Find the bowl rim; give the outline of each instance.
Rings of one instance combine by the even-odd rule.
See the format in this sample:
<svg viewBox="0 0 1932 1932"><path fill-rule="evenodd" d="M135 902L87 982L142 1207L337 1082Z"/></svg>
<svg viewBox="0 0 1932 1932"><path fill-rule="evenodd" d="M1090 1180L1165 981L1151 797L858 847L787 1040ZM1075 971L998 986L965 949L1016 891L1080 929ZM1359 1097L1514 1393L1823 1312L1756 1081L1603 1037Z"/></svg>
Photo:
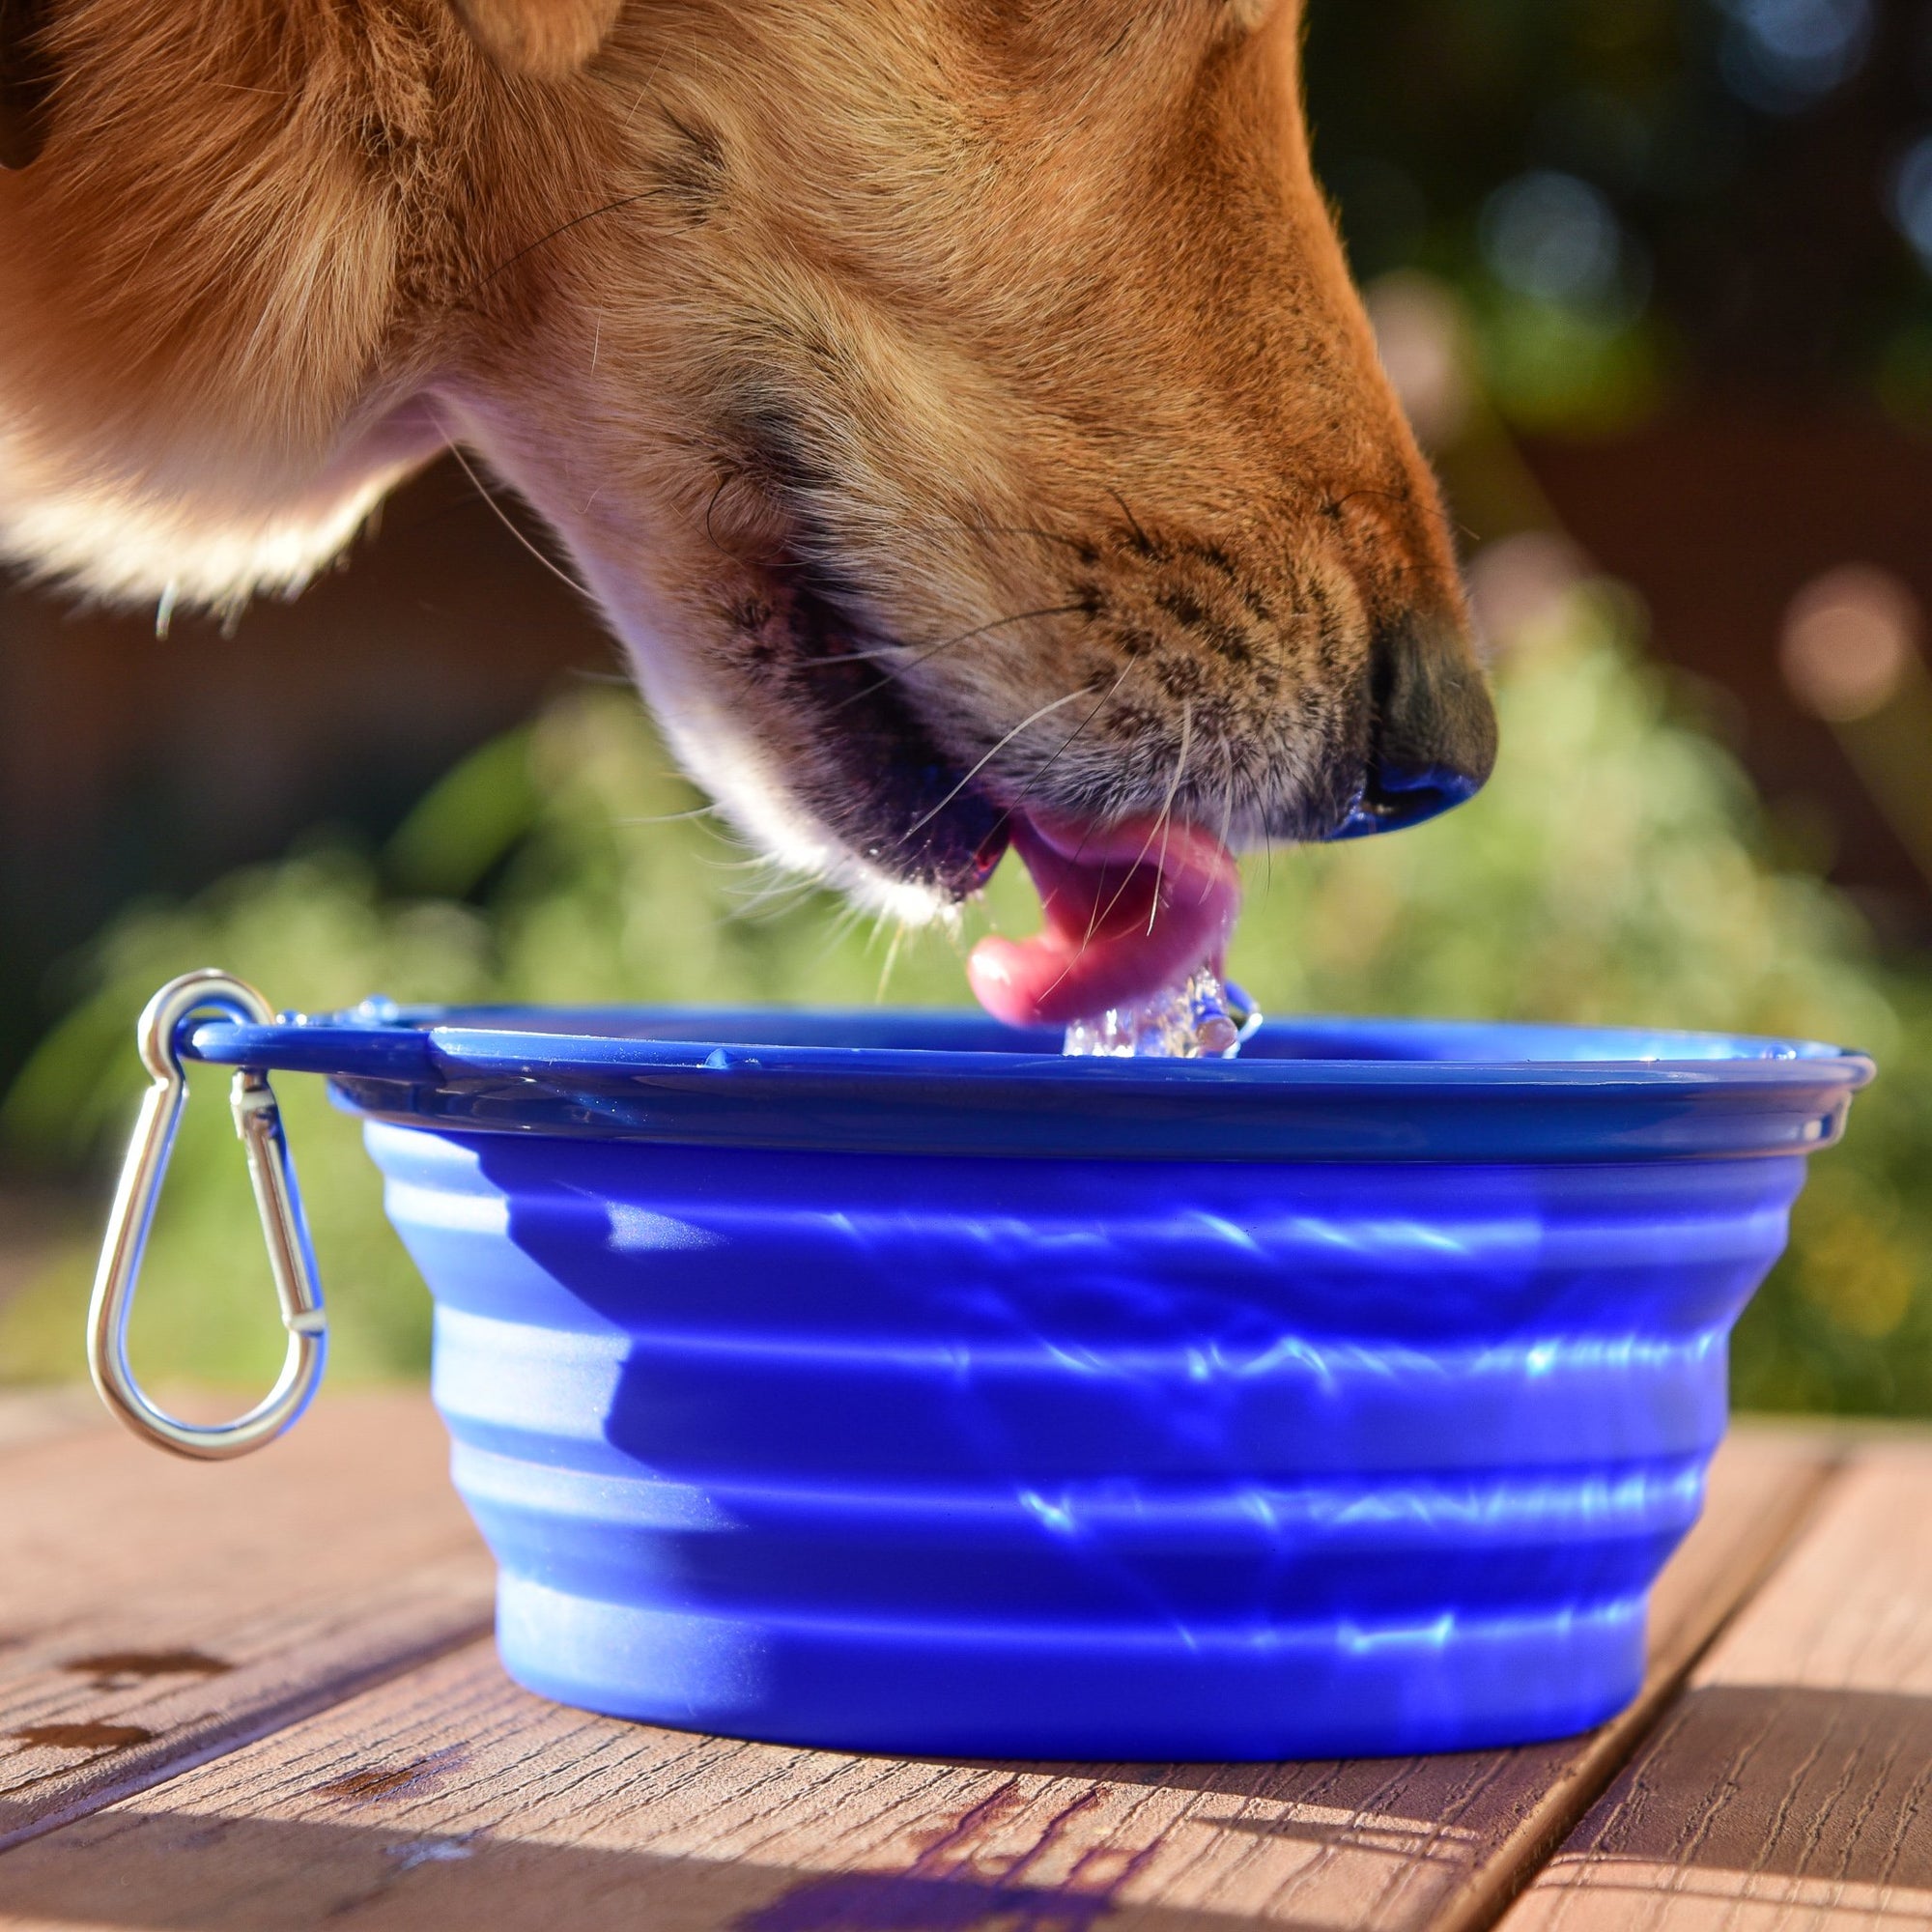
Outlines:
<svg viewBox="0 0 1932 1932"><path fill-rule="evenodd" d="M1236 1062L1065 1060L1053 1033L1018 1033L970 1012L760 1009L409 1007L375 1000L338 1013L284 1016L270 1026L203 1021L184 1028L183 1054L212 1064L325 1074L350 1110L410 1125L833 1151L1217 1160L1609 1160L1810 1153L1839 1138L1851 1098L1876 1075L1868 1056L1817 1041L1715 1034L1461 1021L1325 1017L1272 1020Z"/></svg>

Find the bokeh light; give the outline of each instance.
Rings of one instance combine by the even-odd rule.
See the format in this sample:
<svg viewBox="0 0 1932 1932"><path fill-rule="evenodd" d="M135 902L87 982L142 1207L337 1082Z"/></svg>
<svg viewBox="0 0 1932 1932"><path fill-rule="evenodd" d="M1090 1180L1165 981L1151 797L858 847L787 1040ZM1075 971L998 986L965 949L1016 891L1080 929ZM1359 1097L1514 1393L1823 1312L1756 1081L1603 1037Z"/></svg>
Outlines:
<svg viewBox="0 0 1932 1932"><path fill-rule="evenodd" d="M1846 724L1876 714L1896 695L1917 657L1923 616L1912 589L1890 573L1860 563L1827 572L1802 589L1787 611L1780 649L1780 666L1787 685L1802 706L1828 722Z"/></svg>
<svg viewBox="0 0 1932 1932"><path fill-rule="evenodd" d="M1912 144L1893 170L1889 201L1893 219L1923 264L1932 272L1932 135L1928 135Z"/></svg>
<svg viewBox="0 0 1932 1932"><path fill-rule="evenodd" d="M1728 20L1721 54L1724 76L1734 92L1750 105L1771 113L1796 113L1818 102L1857 72L1870 49L1873 26L1873 0L1720 0Z"/></svg>
<svg viewBox="0 0 1932 1932"><path fill-rule="evenodd" d="M1521 174L1494 190L1481 214L1481 242L1486 262L1497 280L1517 293L1548 302L1580 307L1604 307L1615 301L1624 280L1625 243L1617 215L1603 191L1577 176L1551 169L1538 169Z"/></svg>
<svg viewBox="0 0 1932 1932"><path fill-rule="evenodd" d="M1367 291L1367 302L1381 362L1418 438L1426 447L1438 448L1450 442L1463 428L1475 398L1471 355L1463 310L1453 291L1435 278L1415 270L1401 270L1382 277Z"/></svg>
<svg viewBox="0 0 1932 1932"><path fill-rule="evenodd" d="M1470 562L1466 573L1471 608L1487 655L1493 661L1507 656L1542 626L1560 620L1569 598L1592 574L1588 558L1573 541L1555 530L1525 530L1484 546Z"/></svg>

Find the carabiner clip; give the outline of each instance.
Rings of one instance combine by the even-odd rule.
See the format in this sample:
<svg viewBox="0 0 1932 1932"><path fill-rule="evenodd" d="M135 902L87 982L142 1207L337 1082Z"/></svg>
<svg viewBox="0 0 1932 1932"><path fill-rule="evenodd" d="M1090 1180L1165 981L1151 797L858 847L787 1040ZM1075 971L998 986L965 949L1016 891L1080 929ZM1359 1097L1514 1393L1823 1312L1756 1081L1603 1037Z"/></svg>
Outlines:
<svg viewBox="0 0 1932 1932"><path fill-rule="evenodd" d="M319 1386L325 1364L327 1321L293 1165L267 1074L244 1066L234 1075L230 1103L244 1151L289 1347L277 1382L258 1406L233 1422L207 1426L185 1423L158 1409L140 1387L127 1356L127 1332L139 1272L187 1093L175 1036L183 1023L200 1012L218 1013L243 1023L270 1023L275 1014L262 994L246 982L209 969L178 978L156 993L137 1023L138 1050L154 1083L145 1096L114 1199L89 1312L88 1358L95 1384L109 1409L138 1436L189 1458L223 1461L265 1446L299 1417Z"/></svg>

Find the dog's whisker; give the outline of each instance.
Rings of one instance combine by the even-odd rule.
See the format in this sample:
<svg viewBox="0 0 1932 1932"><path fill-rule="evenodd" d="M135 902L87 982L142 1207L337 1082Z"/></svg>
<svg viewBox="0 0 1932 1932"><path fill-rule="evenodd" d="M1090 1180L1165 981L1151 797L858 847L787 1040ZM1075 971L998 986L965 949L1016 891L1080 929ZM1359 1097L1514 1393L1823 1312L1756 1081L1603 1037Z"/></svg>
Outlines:
<svg viewBox="0 0 1932 1932"><path fill-rule="evenodd" d="M848 903L827 922L825 939L815 957L818 964L822 966L866 919L866 908L857 903Z"/></svg>
<svg viewBox="0 0 1932 1932"><path fill-rule="evenodd" d="M791 876L782 867L766 855L754 852L743 858L732 860L707 858L701 855L696 855L696 863L714 872L745 874L762 872L771 875Z"/></svg>
<svg viewBox="0 0 1932 1932"><path fill-rule="evenodd" d="M892 917L888 910L882 908L873 913L870 922L870 928L864 942L864 952L868 958L876 953L886 942L888 926Z"/></svg>
<svg viewBox="0 0 1932 1932"><path fill-rule="evenodd" d="M493 513L522 547L557 580L579 596L588 599L590 594L585 587L549 556L518 526L485 485L456 440L445 432L445 442L450 453Z"/></svg>
<svg viewBox="0 0 1932 1932"><path fill-rule="evenodd" d="M1033 619L1068 614L1084 610L1085 606L1062 606L1019 612L980 626L932 645L923 647L896 641L887 643L874 650L847 652L810 662L806 668L832 668L854 662L895 662L909 649L918 654L901 668L901 674L948 649L1012 624ZM894 679L885 679L861 696L869 696Z"/></svg>
<svg viewBox="0 0 1932 1932"><path fill-rule="evenodd" d="M663 185L615 198L560 223L518 249L463 290L459 298L467 302L511 268L536 250L587 222L661 196L668 191Z"/></svg>
<svg viewBox="0 0 1932 1932"><path fill-rule="evenodd" d="M715 804L707 804L677 812L651 816L626 817L615 819L613 823L622 827L647 828L718 817L722 816L722 808Z"/></svg>
<svg viewBox="0 0 1932 1932"><path fill-rule="evenodd" d="M1143 551L1152 549L1151 541L1121 494L1109 485L1107 492L1120 509L1132 534Z"/></svg>
<svg viewBox="0 0 1932 1932"><path fill-rule="evenodd" d="M1178 763L1174 785L1170 790L1168 802L1149 832L1139 852L1125 870L1122 882L1104 908L1097 908L1090 918L1088 929L1076 957L1081 956L1115 909L1132 882L1134 874L1145 862L1157 837L1163 839L1163 862L1166 848L1166 832L1174 797L1179 782L1180 767ZM1153 911L1158 909L1157 891ZM1150 930L1153 918L1151 912ZM1186 748L1183 743L1183 762Z"/></svg>
<svg viewBox="0 0 1932 1932"><path fill-rule="evenodd" d="M1174 810L1183 779L1190 748L1192 719L1191 700L1183 699L1180 742L1175 772L1161 814L1161 851L1156 869L1165 872ZM1151 936L1153 930L1159 903L1157 891L1151 906L1148 929Z"/></svg>
<svg viewBox="0 0 1932 1932"><path fill-rule="evenodd" d="M739 479L735 472L727 470L719 479L707 499L701 523L702 532L707 543L721 555L741 566L753 567L755 560L742 555L721 541L716 534L712 522L719 499L729 486Z"/></svg>
<svg viewBox="0 0 1932 1932"><path fill-rule="evenodd" d="M799 878L781 870L768 884L739 898L732 908L731 917L741 921L762 920L775 921L791 913L817 895L821 888L815 880Z"/></svg>
<svg viewBox="0 0 1932 1932"><path fill-rule="evenodd" d="M802 670L836 669L842 666L861 663L892 662L908 647L900 644L889 644L873 650L848 651L837 656L806 660L797 667ZM868 696L881 687L873 686L865 695Z"/></svg>
<svg viewBox="0 0 1932 1932"><path fill-rule="evenodd" d="M1109 917L1131 883L1134 873L1145 861L1156 836L1160 835L1166 816L1165 812L1150 831L1139 853L1127 868L1121 884L1104 909L1098 907L1091 914L1087 930L1073 956L1048 989L1048 994L1057 989L1084 957L1105 919Z"/></svg>
<svg viewBox="0 0 1932 1932"><path fill-rule="evenodd" d="M932 659L966 642L1018 623L1084 612L1088 607L1084 602L1019 612L984 624L935 644L919 649L915 657L864 690L840 700L833 708L834 712L875 696ZM819 661L828 666L850 662L858 654L847 654ZM887 655L882 652L864 654L868 657Z"/></svg>
<svg viewBox="0 0 1932 1932"><path fill-rule="evenodd" d="M724 545L717 539L713 526L713 519L718 500L732 479L728 473L721 476L706 501L702 524L703 533L708 544L721 554L730 555Z"/></svg>
<svg viewBox="0 0 1932 1932"><path fill-rule="evenodd" d="M976 535L985 536L1004 535L1026 537L1061 546L1090 556L1094 548L1090 540L1029 526L1009 526L974 523L960 520L948 525L931 526L954 528Z"/></svg>
<svg viewBox="0 0 1932 1932"><path fill-rule="evenodd" d="M639 108L642 103L663 67L666 55L661 53L644 81L638 91L621 126L620 131L628 132Z"/></svg>
<svg viewBox="0 0 1932 1932"><path fill-rule="evenodd" d="M1221 746L1227 775L1224 791L1224 806L1219 836L1224 850L1229 847L1232 832L1236 802L1236 779L1232 740L1223 732Z"/></svg>
<svg viewBox="0 0 1932 1932"><path fill-rule="evenodd" d="M691 854L694 864L712 873L740 875L741 879L762 876L768 887L783 882L796 882L800 874L783 863L753 846L725 820L718 836L719 843L726 849L739 851L743 856L736 858L713 857L701 852Z"/></svg>
<svg viewBox="0 0 1932 1932"><path fill-rule="evenodd" d="M896 921L887 948L874 996L874 1004L883 1006L891 978L900 956L908 930L904 921Z"/></svg>
<svg viewBox="0 0 1932 1932"><path fill-rule="evenodd" d="M1018 803L1023 803L1027 795L1057 760L1071 745L1077 737L1090 726L1107 702L1116 695L1135 667L1135 661L1129 659L1112 687L1094 711L1082 723L1022 792L1013 810L1018 810ZM1083 955L1094 935L1098 919L1090 919L1089 928L1075 956L1076 960ZM1049 993L1059 987L1072 970L1074 961L1070 959L1066 966L1048 989ZM1075 853L1076 858L1084 851L1086 841L1084 837L1081 845ZM1151 831L1149 841L1150 846L1153 835ZM1145 845L1141 857L1145 857L1146 849ZM1137 858L1135 865L1141 863ZM1113 910L1110 903L1108 911Z"/></svg>
<svg viewBox="0 0 1932 1932"><path fill-rule="evenodd" d="M1019 811L1037 786L1049 774L1059 759L1094 722L1108 703L1116 696L1135 667L1131 658L1093 710L1026 783L1005 814L1007 821Z"/></svg>
<svg viewBox="0 0 1932 1932"><path fill-rule="evenodd" d="M1007 733L974 765L941 802L909 826L899 841L902 845L946 810L973 781L983 769L1009 745L1034 724L1090 694L1093 688L1090 684L1040 707Z"/></svg>

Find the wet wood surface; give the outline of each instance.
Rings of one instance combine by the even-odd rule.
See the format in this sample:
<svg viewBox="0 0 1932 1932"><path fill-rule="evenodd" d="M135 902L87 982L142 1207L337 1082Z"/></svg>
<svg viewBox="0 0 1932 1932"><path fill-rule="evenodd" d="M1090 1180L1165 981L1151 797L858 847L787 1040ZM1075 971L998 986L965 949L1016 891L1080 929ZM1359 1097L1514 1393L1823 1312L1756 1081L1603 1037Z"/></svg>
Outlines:
<svg viewBox="0 0 1932 1932"><path fill-rule="evenodd" d="M336 1924L476 1932L528 1926L689 1932L1226 1932L1250 1926L1461 1932L1578 1908L1595 1832L1637 1765L1671 1745L1719 1666L1810 1568L1860 1563L1861 1536L1891 1511L1894 1568L1908 1559L1912 1481L1932 1480L1932 1450L1861 1450L1813 1431L1742 1429L1719 1459L1707 1516L1658 1588L1650 1681L1637 1708L1605 1730L1557 1746L1425 1759L1243 1767L1045 1767L859 1757L715 1741L549 1706L508 1685L479 1629L487 1575L443 1486L434 1424L420 1397L327 1410L268 1456L210 1472L93 1434L0 1455L0 1508L78 1464L88 1449L94 1527L107 1538L70 1575L60 1555L81 1527L29 1506L40 1587L0 1573L0 1641L34 1601L39 1664L0 1680L16 1778L56 1767L70 1782L51 1806L36 1785L0 1794L20 1811L0 1865L0 1927L161 1926L255 1932ZM330 1520L311 1534L309 1590L285 1589L280 1615L236 1605L219 1640L194 1634L220 1604L177 1571L168 1625L125 1670L96 1629L150 1622L145 1610L105 1601L130 1569L122 1545L158 1543L168 1510L200 1510L183 1540L235 1592L248 1540L306 1484ZM1891 1589L1916 1595L1917 1617L1866 1628L1858 1666L1873 1683L1932 1664L1915 1645L1932 1623L1932 1575L1899 1572ZM1779 1694L1803 1697L1830 1657L1843 1587L1825 1576L1783 1625L1813 1632ZM1883 1804L1932 1805L1932 1751L1911 1730L1890 1732ZM99 1724L98 1743L50 1766L24 1734L57 1722ZM274 1532L258 1575L298 1581L304 1566ZM0 1520L0 1563L11 1573L24 1520ZM1898 1854L1893 1882L1909 1888L1924 1851ZM336 1619L316 1636L288 1631L287 1615ZM1724 1765L1696 1740L1669 1763ZM1787 1710L1779 1736L1808 1736L1803 1703ZM1829 1750L1805 1776L1865 1790L1829 1766ZM249 1671L278 1691L230 1700ZM1683 1861L1662 1857L1645 1882L1655 1893ZM36 1697L77 1699L47 1718ZM1784 1667L1760 1645L1760 1674ZM113 1726L155 1734L121 1744ZM138 1491L147 1520L126 1520Z"/></svg>
<svg viewBox="0 0 1932 1932"><path fill-rule="evenodd" d="M489 1628L494 1573L446 1479L446 1443L425 1396L326 1399L274 1452L221 1465L187 1462L143 1446L93 1408L51 1395L0 1406L0 1845L12 1844L269 1732L376 1681L472 1640Z"/></svg>

